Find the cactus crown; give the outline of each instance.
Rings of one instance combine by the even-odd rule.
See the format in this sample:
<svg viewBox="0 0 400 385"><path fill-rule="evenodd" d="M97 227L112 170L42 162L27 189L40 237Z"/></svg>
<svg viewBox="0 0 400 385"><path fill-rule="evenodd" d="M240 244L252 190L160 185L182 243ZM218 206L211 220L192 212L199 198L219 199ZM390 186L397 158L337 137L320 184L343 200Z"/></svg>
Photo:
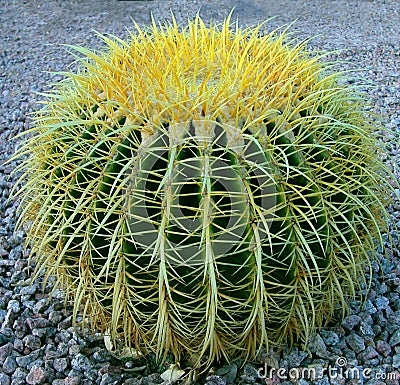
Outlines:
<svg viewBox="0 0 400 385"><path fill-rule="evenodd" d="M215 358L253 357L261 346L306 338L329 319L338 303L345 310L347 297L355 294L382 228L388 225L384 203L392 191L386 180L388 172L379 157L382 151L371 120L363 108L364 100L356 91L342 86L340 73L328 73L329 65L322 62L323 54L306 52L306 43L288 44L286 33L260 36L260 28L248 29L232 28L229 19L219 26L205 26L199 17L181 29L176 22L131 33L129 41L102 36L108 50L98 53L75 46L80 67L76 73L63 73L65 79L49 94L30 137L16 156L28 155L20 167L26 184L21 188L21 223L30 222L28 241L36 255L38 271L45 267L47 276L55 276L73 299L75 316L81 310L95 328L109 331L114 341L119 339L143 352L155 350L158 354L190 352L210 364Z"/></svg>

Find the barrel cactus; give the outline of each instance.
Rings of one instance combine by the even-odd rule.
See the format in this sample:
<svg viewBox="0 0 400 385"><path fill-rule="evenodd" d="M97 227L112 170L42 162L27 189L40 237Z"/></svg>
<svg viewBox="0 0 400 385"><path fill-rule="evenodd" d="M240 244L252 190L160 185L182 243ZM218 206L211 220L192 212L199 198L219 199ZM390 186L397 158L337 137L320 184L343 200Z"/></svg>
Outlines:
<svg viewBox="0 0 400 385"><path fill-rule="evenodd" d="M24 182L19 192L21 203L20 225L24 225L38 272L45 270L46 277L54 276L74 304L74 315L79 314L97 330L109 333L113 342L118 341L143 353L156 352L160 358L171 352L178 360L183 354L194 355L198 365L224 359L255 356L260 348L306 340L317 329L330 320L336 308L346 309L346 303L365 282L365 274L388 220L384 204L390 199L391 189L373 119L368 115L365 98L326 62L322 53L308 51L306 43L289 41L284 31L260 34L260 28L242 29L226 20L223 24L206 26L199 17L182 27L175 22L142 30L137 26L127 40L102 35L106 48L99 52L72 46L78 60L78 70L68 73L47 96L27 139L17 152Z"/></svg>

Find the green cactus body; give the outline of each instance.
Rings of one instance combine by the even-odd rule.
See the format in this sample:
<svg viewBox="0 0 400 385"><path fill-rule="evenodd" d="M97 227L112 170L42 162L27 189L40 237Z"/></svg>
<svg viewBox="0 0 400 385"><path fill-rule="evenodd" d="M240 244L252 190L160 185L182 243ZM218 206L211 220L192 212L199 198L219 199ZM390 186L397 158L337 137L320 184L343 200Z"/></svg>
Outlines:
<svg viewBox="0 0 400 385"><path fill-rule="evenodd" d="M199 364L217 359L255 356L259 348L291 341L305 341L312 332L330 319L337 304L345 308L347 297L354 296L374 251L374 239L380 239L381 228L387 226L387 215L383 204L392 191L386 180L388 171L380 159L381 149L372 122L363 109L363 98L353 90L340 85L341 74L328 74L320 55L307 53L304 44L293 46L285 43L285 34L260 36L258 28L247 30L231 29L228 20L221 27L206 27L198 17L185 28L173 25L132 33L130 42L103 37L109 51L98 54L74 46L83 56L79 73L67 73L38 115L34 134L16 155L28 154L21 166L26 183L19 193L22 198L20 223L29 222L28 241L36 255L37 273L45 267L47 276L55 276L73 299L75 316L80 312L93 326L143 353L153 351L162 356L171 351L178 358L185 353L196 355Z"/></svg>

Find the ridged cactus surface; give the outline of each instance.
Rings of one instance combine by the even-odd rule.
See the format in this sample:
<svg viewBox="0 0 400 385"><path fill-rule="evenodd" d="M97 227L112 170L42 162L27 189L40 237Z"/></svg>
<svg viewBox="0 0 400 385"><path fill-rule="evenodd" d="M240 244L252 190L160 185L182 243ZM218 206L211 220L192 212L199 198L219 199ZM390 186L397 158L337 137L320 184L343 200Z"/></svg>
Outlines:
<svg viewBox="0 0 400 385"><path fill-rule="evenodd" d="M384 205L390 194L386 169L380 158L381 148L362 97L323 61L323 54L306 51L306 44L289 43L286 34L278 31L262 37L258 28L243 30L230 24L229 19L219 26L206 26L198 17L184 28L172 24L132 32L127 42L115 37L102 37L107 48L99 53L73 46L79 60L78 71L64 74L65 79L48 95L43 109L39 112L32 133L16 156L25 156L21 169L26 183L19 192L21 199L21 224L29 223L28 238L39 270L45 269L47 276L55 276L74 303L75 314L82 314L93 326L143 353L153 351L162 356L171 351L177 358L186 353L196 356L198 364L222 358L253 357L259 348L305 339L317 328L330 319L336 307L346 308L346 301L357 292L387 219Z"/></svg>

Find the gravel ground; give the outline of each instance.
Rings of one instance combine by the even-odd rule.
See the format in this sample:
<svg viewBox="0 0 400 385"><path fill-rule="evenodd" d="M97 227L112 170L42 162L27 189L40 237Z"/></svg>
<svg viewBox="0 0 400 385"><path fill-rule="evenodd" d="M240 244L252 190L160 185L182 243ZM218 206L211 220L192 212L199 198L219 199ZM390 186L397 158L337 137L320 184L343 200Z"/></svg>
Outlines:
<svg viewBox="0 0 400 385"><path fill-rule="evenodd" d="M48 72L65 70L74 61L61 44L74 44L98 49L102 45L93 30L124 37L133 17L140 25L150 23L152 13L156 21L168 18L172 9L179 23L192 18L199 9L203 19L220 21L235 6L234 16L244 26L275 16L266 26L267 30L297 20L290 29L302 38L319 35L309 43L313 48L329 50L346 49L335 56L345 61L339 68L363 68L355 73L365 81L375 86L368 88L374 111L383 114L385 126L397 132L397 138L382 134L390 155L387 160L391 164L399 164L400 108L400 0L346 1L342 0L206 1L185 0L177 1L155 1L67 0L63 1L1 0L0 9L0 215L0 385L17 384L138 384L158 384L163 382L160 375L166 367L157 369L151 359L147 361L118 360L107 351L100 335L84 335L71 327L71 310L64 305L62 292L56 291L52 299L48 298L49 286L43 293L40 282L29 283L28 252L23 250L24 233L15 231L15 214L17 202L7 200L15 180L8 178L16 163L3 164L14 151L17 141L11 141L19 133L30 127L29 113L35 110L47 83L59 80L59 76ZM320 331L304 351L294 347L293 351L271 352L260 358L282 370L272 373L259 362L249 363L238 369L236 364L215 369L199 379L199 383L224 385L228 383L247 384L259 383L274 384L363 384L372 385L400 383L400 271L399 248L386 245L387 256L383 258L383 250L378 250L380 263L374 264L373 286L363 309L355 303L349 316ZM393 221L393 230L400 227L400 206L398 198L396 204L389 208ZM308 373L315 374L317 378L311 380ZM290 381L289 373L298 378Z"/></svg>

